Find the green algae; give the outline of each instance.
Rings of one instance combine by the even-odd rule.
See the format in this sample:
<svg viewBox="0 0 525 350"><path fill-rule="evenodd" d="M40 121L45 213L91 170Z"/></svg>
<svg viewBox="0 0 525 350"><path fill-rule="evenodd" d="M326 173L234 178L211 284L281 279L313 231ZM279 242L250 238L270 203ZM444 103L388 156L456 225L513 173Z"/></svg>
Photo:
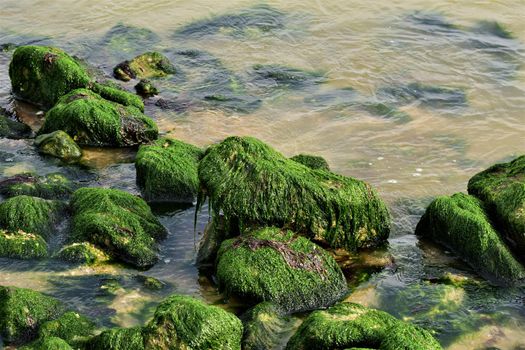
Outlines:
<svg viewBox="0 0 525 350"><path fill-rule="evenodd" d="M24 346L19 349L21 350L73 350L73 348L64 340L58 337L45 337L47 338L40 339L30 344Z"/></svg>
<svg viewBox="0 0 525 350"><path fill-rule="evenodd" d="M72 311L70 311L63 314L57 319L43 323L39 329L38 334L41 339L45 339L51 337L57 337L63 339L69 344L76 347L81 346L93 335L96 328L96 324L84 316Z"/></svg>
<svg viewBox="0 0 525 350"><path fill-rule="evenodd" d="M199 203L203 203L204 197L209 196L213 217L223 213L227 229L232 233L239 233L251 227L272 226L285 226L296 232L324 242L332 247L342 247L351 251L361 248L378 246L384 243L389 234L390 218L386 206L371 186L361 181L322 170L314 170L287 158L259 140L249 137L229 137L219 144L209 147L199 165L199 175L202 189Z"/></svg>
<svg viewBox="0 0 525 350"><path fill-rule="evenodd" d="M187 203L192 203L195 199L199 188L198 167L198 163L204 152L197 147L174 139L167 138L163 138L150 145L142 145L137 153L135 165L137 173L137 183L140 187L143 198L149 202L161 202L165 201Z"/></svg>
<svg viewBox="0 0 525 350"><path fill-rule="evenodd" d="M99 146L111 146L118 147L131 146L149 142L157 138L158 132L156 124L138 109L131 106L125 106L103 99L100 95L85 89L77 89L62 97L54 107L48 111L45 121L38 133L39 135L49 133L60 129L68 133L79 145Z"/></svg>
<svg viewBox="0 0 525 350"><path fill-rule="evenodd" d="M138 109L142 112L144 111L144 104L142 99L138 96L122 89L115 84L115 86L105 83L107 84L92 83L89 89L96 93L106 100L114 102L124 106L134 107Z"/></svg>
<svg viewBox="0 0 525 350"><path fill-rule="evenodd" d="M276 228L266 228L223 242L217 255L217 280L220 288L225 290L226 294L239 296L250 302L271 301L287 312L293 312L304 311L328 306L340 300L347 291L346 281L342 272L333 258L321 248L303 237L296 236L290 231L282 231Z"/></svg>
<svg viewBox="0 0 525 350"><path fill-rule="evenodd" d="M47 247L47 243L41 236L19 230L15 232L11 232L0 229L0 257L6 257L20 259L38 259L48 257Z"/></svg>
<svg viewBox="0 0 525 350"><path fill-rule="evenodd" d="M88 349L95 350L141 350L146 349L142 332L142 327L136 327L132 328L116 328L104 331L100 334L90 340L88 344Z"/></svg>
<svg viewBox="0 0 525 350"><path fill-rule="evenodd" d="M176 72L175 68L171 63L168 58L158 52L147 52L134 58L130 61L125 61L116 66L113 71L114 76L118 79L125 81L138 78L140 79L164 77L170 74L175 74Z"/></svg>
<svg viewBox="0 0 525 350"><path fill-rule="evenodd" d="M39 152L45 154L62 159L65 161L73 161L78 159L82 156L82 152L80 148L66 132L59 130L48 134L40 134L35 140L35 144L38 148Z"/></svg>
<svg viewBox="0 0 525 350"><path fill-rule="evenodd" d="M330 171L328 163L323 157L319 156L312 155L306 154L299 154L289 158L292 160L308 167L315 170L316 169Z"/></svg>
<svg viewBox="0 0 525 350"><path fill-rule="evenodd" d="M80 242L88 241L103 249L109 255L132 265L143 268L151 266L158 261L158 252L157 241L166 237L167 231L152 213L148 205L140 198L120 190L96 188L83 188L76 191L72 196L71 205L73 211L72 232L72 240Z"/></svg>
<svg viewBox="0 0 525 350"><path fill-rule="evenodd" d="M424 237L428 237L448 247L469 263L474 269L490 279L494 279L504 283L515 283L525 278L525 270L512 254L490 222L485 213L483 205L477 198L461 193L457 193L450 197L445 196L439 197L430 204L416 228L416 234Z"/></svg>
<svg viewBox="0 0 525 350"><path fill-rule="evenodd" d="M153 84L150 80L145 79L141 79L134 87L137 93L138 94L146 98L154 96L158 94L158 90Z"/></svg>
<svg viewBox="0 0 525 350"><path fill-rule="evenodd" d="M23 195L38 197L45 199L67 199L73 193L75 186L70 180L60 173L53 173L42 176L32 173L21 173L0 181L0 194L6 197L13 197Z"/></svg>
<svg viewBox="0 0 525 350"><path fill-rule="evenodd" d="M88 242L82 242L80 243L73 243L64 247L59 251L55 254L55 258L74 263L77 263L89 265L106 262L110 260L110 257L103 251L92 244Z"/></svg>

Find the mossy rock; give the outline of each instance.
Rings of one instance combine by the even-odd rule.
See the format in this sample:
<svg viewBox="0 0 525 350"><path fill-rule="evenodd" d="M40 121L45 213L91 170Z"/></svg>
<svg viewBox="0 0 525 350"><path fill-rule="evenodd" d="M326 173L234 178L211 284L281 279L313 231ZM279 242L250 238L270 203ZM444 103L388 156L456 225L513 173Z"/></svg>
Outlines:
<svg viewBox="0 0 525 350"><path fill-rule="evenodd" d="M204 152L198 147L173 139L163 138L150 145L142 145L137 153L135 165L137 173L137 183L140 187L143 198L149 202L169 202L192 203L195 199L199 189L198 167L198 163Z"/></svg>
<svg viewBox="0 0 525 350"><path fill-rule="evenodd" d="M61 130L58 130L48 134L40 134L35 140L35 144L38 148L39 152L59 158L65 161L71 161L78 160L82 156L82 152L80 148L67 133Z"/></svg>
<svg viewBox="0 0 525 350"><path fill-rule="evenodd" d="M124 90L117 85L113 86L111 84L107 84L92 83L89 89L96 93L106 100L114 102L126 106L134 107L138 109L143 112L144 110L144 105L143 101L141 97Z"/></svg>
<svg viewBox="0 0 525 350"><path fill-rule="evenodd" d="M125 61L116 66L113 71L115 77L120 80L127 81L138 78L139 79L143 79L161 77L176 73L175 67L172 64L167 57L158 52L147 52L134 58L130 61Z"/></svg>
<svg viewBox="0 0 525 350"><path fill-rule="evenodd" d="M140 282L143 286L149 290L154 291L158 291L164 289L165 286L166 288L166 283L165 283L158 279L150 276L140 275L140 274L135 276L135 279Z"/></svg>
<svg viewBox="0 0 525 350"><path fill-rule="evenodd" d="M31 134L31 128L24 124L11 119L7 117L2 114L0 108L0 138L17 139L28 138Z"/></svg>
<svg viewBox="0 0 525 350"><path fill-rule="evenodd" d="M292 160L299 163L304 165L311 169L316 169L330 171L328 163L323 157L319 156L312 155L306 154L299 154L289 158Z"/></svg>
<svg viewBox="0 0 525 350"><path fill-rule="evenodd" d="M158 260L158 250L157 241L166 237L167 231L152 213L148 205L140 198L123 191L114 189L90 188L83 188L76 191L72 196L71 205L73 212L72 232L74 241L82 242L88 241L100 247L111 256L134 266L142 268L153 266Z"/></svg>
<svg viewBox="0 0 525 350"><path fill-rule="evenodd" d="M495 222L500 229L500 233L507 239L516 254L525 262L525 154L507 163L497 164L471 178L468 184L468 192L482 200L486 205L489 217Z"/></svg>
<svg viewBox="0 0 525 350"><path fill-rule="evenodd" d="M444 196L436 198L429 206L416 228L416 234L421 236L430 238L448 247L456 253L476 270L486 277L505 283L517 282L525 278L525 270L512 254L487 217L482 204L477 198L461 193L457 193L450 197Z"/></svg>
<svg viewBox="0 0 525 350"><path fill-rule="evenodd" d="M63 311L63 305L57 300L32 290L21 288L0 286L0 334L5 342L18 344L30 341L35 338L38 329L43 323L57 318Z"/></svg>
<svg viewBox="0 0 525 350"><path fill-rule="evenodd" d="M13 54L9 69L9 74L12 85L12 90L16 97L47 108L51 107L57 102L59 98L72 90L88 86L90 79L88 74L78 62L63 51L56 48L41 46L23 46L17 48Z"/></svg>
<svg viewBox="0 0 525 350"><path fill-rule="evenodd" d="M213 216L223 215L229 232L240 233L252 227L271 226L285 226L296 232L324 242L334 248L345 248L350 251L384 244L388 236L390 227L390 218L386 206L372 187L361 181L322 170L314 170L287 158L259 140L249 137L230 137L220 143L209 147L199 165L199 174L202 190L199 204L203 202L205 196L209 196Z"/></svg>
<svg viewBox="0 0 525 350"><path fill-rule="evenodd" d="M423 350L443 349L428 331L401 321L382 311L368 308L352 303L340 303L326 310L315 311L308 316L288 343L286 347L287 350L318 349L340 349L356 347L360 348L383 349L387 350L398 349Z"/></svg>
<svg viewBox="0 0 525 350"><path fill-rule="evenodd" d="M72 346L81 346L93 335L96 328L96 324L87 318L73 311L70 311L65 313L55 320L44 322L39 329L38 334L41 339L45 339L51 337L57 337L62 339Z"/></svg>
<svg viewBox="0 0 525 350"><path fill-rule="evenodd" d="M310 310L328 306L340 300L347 291L346 281L342 272L336 262L327 252L304 237L296 236L292 231L282 231L276 228L265 228L242 236L223 242L217 255L217 278L219 287L225 291L228 295L233 294L251 302L271 301L287 312L294 312Z"/></svg>
<svg viewBox="0 0 525 350"><path fill-rule="evenodd" d="M73 348L64 340L58 337L47 337L45 338L39 339L32 343L19 348L21 350L73 350Z"/></svg>
<svg viewBox="0 0 525 350"><path fill-rule="evenodd" d="M38 259L47 257L48 253L47 251L48 247L46 241L41 236L19 230L15 232L11 232L0 229L0 257L5 257L21 259Z"/></svg>
<svg viewBox="0 0 525 350"><path fill-rule="evenodd" d="M283 311L277 306L270 302L263 302L251 309L242 317L244 320L244 334L242 344L243 350L261 350L283 348L286 343L287 336L290 336L295 322L291 317L285 316Z"/></svg>
<svg viewBox="0 0 525 350"><path fill-rule="evenodd" d="M6 197L13 197L21 195L25 195L47 199L68 199L75 189L75 185L70 180L60 173L53 173L42 176L32 173L22 173L0 181L0 194Z"/></svg>
<svg viewBox="0 0 525 350"><path fill-rule="evenodd" d="M158 130L156 124L138 109L131 106L126 106L106 100L94 92L84 89L77 89L62 97L52 109L47 112L45 121L38 133L40 135L50 133L57 130L62 130L69 134L79 145L119 147L132 146L149 142L156 139L158 135Z"/></svg>
<svg viewBox="0 0 525 350"><path fill-rule="evenodd" d="M82 242L80 243L74 243L66 246L61 249L55 256L56 258L73 263L77 263L89 265L106 262L110 260L110 257L103 251L92 244L88 242Z"/></svg>
<svg viewBox="0 0 525 350"><path fill-rule="evenodd" d="M143 332L142 327L136 327L132 328L115 328L104 331L100 334L89 340L87 348L91 350L142 350L146 349L144 345L144 340L142 332Z"/></svg>
<svg viewBox="0 0 525 350"><path fill-rule="evenodd" d="M65 206L62 202L42 199L42 198L21 195L13 197L0 204L0 227L13 232L20 230L36 234L46 238L51 234L55 225L63 214L63 210Z"/></svg>
<svg viewBox="0 0 525 350"><path fill-rule="evenodd" d="M211 306L191 297L176 295L172 295L161 303L157 308L152 319L144 328L145 349L187 349L202 350L209 349L240 350L243 327L241 322L235 315L215 306Z"/></svg>
<svg viewBox="0 0 525 350"><path fill-rule="evenodd" d="M150 80L145 79L141 79L134 87L137 93L138 94L143 97L148 98L148 97L152 97L158 94L158 90L153 84Z"/></svg>

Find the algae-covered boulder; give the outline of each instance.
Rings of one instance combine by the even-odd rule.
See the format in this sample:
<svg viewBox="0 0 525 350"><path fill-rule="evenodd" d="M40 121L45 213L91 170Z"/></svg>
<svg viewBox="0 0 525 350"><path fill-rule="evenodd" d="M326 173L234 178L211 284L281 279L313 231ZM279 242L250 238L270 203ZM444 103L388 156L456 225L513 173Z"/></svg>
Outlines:
<svg viewBox="0 0 525 350"><path fill-rule="evenodd" d="M312 155L306 154L299 154L289 158L292 160L299 163L304 165L312 169L326 170L329 171L329 167L328 163L323 157L319 156Z"/></svg>
<svg viewBox="0 0 525 350"><path fill-rule="evenodd" d="M52 109L47 112L45 121L38 133L40 135L62 130L71 136L79 145L125 147L149 142L156 139L158 135L158 130L156 124L138 109L131 106L126 106L106 100L94 92L84 89L77 89L62 97Z"/></svg>
<svg viewBox="0 0 525 350"><path fill-rule="evenodd" d="M58 130L49 134L40 134L35 140L35 145L37 146L40 153L46 154L68 161L78 160L82 155L82 152L80 148L67 133L61 130Z"/></svg>
<svg viewBox="0 0 525 350"><path fill-rule="evenodd" d="M88 242L82 242L80 243L74 243L66 246L61 249L56 253L55 257L59 259L73 263L77 263L90 265L92 264L109 261L110 257L103 251L92 244Z"/></svg>
<svg viewBox="0 0 525 350"><path fill-rule="evenodd" d="M130 61L124 61L115 67L113 73L116 78L125 81L137 78L142 79L148 78L163 77L176 72L175 68L171 63L167 57L157 52L147 52L134 58Z"/></svg>
<svg viewBox="0 0 525 350"><path fill-rule="evenodd" d="M11 232L0 229L0 257L5 257L21 259L35 259L44 258L48 256L46 241L39 235L25 232L21 230L15 232Z"/></svg>
<svg viewBox="0 0 525 350"><path fill-rule="evenodd" d="M21 350L73 350L73 348L64 340L58 337L47 337L39 339L34 342L24 346L19 349Z"/></svg>
<svg viewBox="0 0 525 350"><path fill-rule="evenodd" d="M90 90L96 93L106 100L117 103L121 105L127 106L134 107L138 109L142 112L144 111L144 105L143 101L141 97L124 90L115 84L106 84L92 83L90 86Z"/></svg>
<svg viewBox="0 0 525 350"><path fill-rule="evenodd" d="M70 311L65 313L55 320L48 321L42 324L39 329L38 334L41 339L45 339L51 337L57 337L64 340L71 345L77 345L79 346L85 343L93 334L96 328L96 324L84 316L83 316L73 311Z"/></svg>
<svg viewBox="0 0 525 350"><path fill-rule="evenodd" d="M41 324L47 321L55 319L63 312L63 306L58 300L44 295L38 292L22 288L0 286L0 334L6 343L23 343L31 340L36 336L37 331Z"/></svg>
<svg viewBox="0 0 525 350"><path fill-rule="evenodd" d="M525 154L507 163L497 164L471 178L468 184L468 192L482 200L486 205L489 217L496 223L501 230L500 232L511 244L520 258L525 261Z"/></svg>
<svg viewBox="0 0 525 350"><path fill-rule="evenodd" d="M23 195L38 197L46 199L67 199L73 192L76 186L66 177L59 173L53 173L42 176L32 173L21 173L0 181L0 194L6 197L13 197Z"/></svg>
<svg viewBox="0 0 525 350"><path fill-rule="evenodd" d="M385 312L368 308L352 303L340 303L326 310L315 311L307 317L286 346L286 350L326 349L365 348L391 350L397 349L418 350L438 350L443 349L428 331L399 320Z"/></svg>
<svg viewBox="0 0 525 350"><path fill-rule="evenodd" d="M80 242L88 241L100 247L110 255L132 265L143 268L151 266L157 262L157 241L166 237L167 231L152 213L148 205L140 198L120 190L96 188L83 188L76 191L72 196L71 205L73 212L72 231L73 235L72 240Z"/></svg>
<svg viewBox="0 0 525 350"><path fill-rule="evenodd" d="M485 214L483 205L477 198L461 193L457 193L450 197L446 196L439 197L430 204L416 228L416 234L421 236L430 238L448 247L469 263L475 270L487 277L503 282L516 282L525 278L525 269L514 257Z"/></svg>
<svg viewBox="0 0 525 350"><path fill-rule="evenodd" d="M57 102L59 98L72 90L87 86L90 81L90 77L79 63L62 50L56 48L41 46L23 46L16 49L12 56L12 60L9 67L9 75L11 80L13 93L19 98L44 107L50 108Z"/></svg>
<svg viewBox="0 0 525 350"><path fill-rule="evenodd" d="M40 235L46 237L50 235L55 224L61 216L62 212L64 208L64 204L58 201L41 199L43 198L22 195L13 197L0 204L0 228L15 232L19 230Z"/></svg>
<svg viewBox="0 0 525 350"><path fill-rule="evenodd" d="M158 94L158 90L153 84L150 80L145 79L141 79L134 87L137 93L138 94L146 98L154 96Z"/></svg>
<svg viewBox="0 0 525 350"><path fill-rule="evenodd" d="M304 237L295 236L293 232L281 230L276 228L265 228L242 236L223 242L217 255L217 278L220 288L225 290L227 294L237 295L250 302L271 301L287 312L293 312L309 310L328 306L340 300L347 291L346 281L342 272L335 261L327 252Z"/></svg>
<svg viewBox="0 0 525 350"><path fill-rule="evenodd" d="M133 328L115 328L107 330L89 340L87 348L91 350L142 350L146 349L144 343L143 331L142 327L135 327ZM173 349L178 349L175 345ZM166 349L170 349L168 346ZM162 349L161 347L156 349Z"/></svg>
<svg viewBox="0 0 525 350"><path fill-rule="evenodd" d="M341 247L353 251L361 248L378 246L385 242L389 234L390 220L387 208L374 189L364 182L348 177L341 176L324 170L314 170L287 158L259 140L249 137L230 137L220 143L209 147L199 165L199 175L203 196L209 196L214 217L222 213L231 232L241 232L253 226L285 226L296 232L324 242L332 247Z"/></svg>
<svg viewBox="0 0 525 350"><path fill-rule="evenodd" d="M199 188L198 167L198 163L204 152L197 147L174 139L163 138L150 145L142 145L137 153L135 165L137 173L137 183L141 190L143 198L147 201L156 202L168 201L175 202L192 203L196 197Z"/></svg>
<svg viewBox="0 0 525 350"><path fill-rule="evenodd" d="M202 350L209 349L240 350L243 328L241 322L235 315L215 306L211 306L191 297L177 295L173 295L162 302L157 308L151 321L145 326L143 331L146 349L187 349Z"/></svg>

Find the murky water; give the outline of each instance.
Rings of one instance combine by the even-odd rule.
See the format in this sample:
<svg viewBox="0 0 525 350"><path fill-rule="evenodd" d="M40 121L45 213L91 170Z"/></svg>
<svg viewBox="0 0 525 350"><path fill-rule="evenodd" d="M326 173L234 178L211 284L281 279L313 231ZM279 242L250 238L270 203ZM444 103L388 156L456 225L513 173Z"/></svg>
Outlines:
<svg viewBox="0 0 525 350"><path fill-rule="evenodd" d="M366 180L378 189L391 208L395 221L389 249L396 263L355 287L351 299L389 311L397 316L435 330L437 338L449 349L520 349L525 347L525 290L494 288L481 281L462 289L432 281L445 272L471 277L475 274L457 258L415 238L412 231L426 205L434 195L465 191L469 177L497 161L506 160L525 151L525 20L525 2L519 0L472 2L414 0L404 1L270 1L265 8L253 1L76 1L2 0L0 15L0 42L52 44L64 48L109 75L114 64L150 49L162 50L174 63L179 71L173 78L158 82L166 108L160 108L156 98L147 103L146 110L157 122L162 133L202 146L221 140L228 135L252 135L266 141L285 154L316 153L326 158L334 171ZM233 301L226 303L208 278L200 276L193 262L198 239L193 230L194 208L155 208L171 234L162 246L162 261L146 273L122 268L78 268L52 262L35 263L0 259L0 284L34 288L59 297L75 308L99 319L102 325L134 325L146 321L158 301L172 292L192 294L235 311L243 309ZM137 193L132 150L86 150L82 167L66 166L55 160L38 156L29 140L0 140L0 177L27 171L45 173L61 171L85 185L115 187ZM322 82L308 79L300 87L283 87L263 81L252 67L257 64L278 64L321 73ZM36 130L42 121L37 109L11 101L8 73L9 52L0 52L0 107L16 108L18 117ZM147 291L136 276L140 273L160 278L167 285L161 292ZM512 39L482 30L481 20L498 21L514 34ZM414 83L452 88L445 91L423 91L423 96L407 98L406 87ZM213 103L202 97L211 90L220 95L242 90L240 99ZM133 33L134 41L125 41L126 25L150 30ZM257 22L235 19L254 12L261 16ZM208 218L205 210L198 219L197 232L201 232ZM380 101L394 112L378 112L374 106ZM228 90L223 87L234 80L236 87ZM200 57L188 55L200 49Z"/></svg>

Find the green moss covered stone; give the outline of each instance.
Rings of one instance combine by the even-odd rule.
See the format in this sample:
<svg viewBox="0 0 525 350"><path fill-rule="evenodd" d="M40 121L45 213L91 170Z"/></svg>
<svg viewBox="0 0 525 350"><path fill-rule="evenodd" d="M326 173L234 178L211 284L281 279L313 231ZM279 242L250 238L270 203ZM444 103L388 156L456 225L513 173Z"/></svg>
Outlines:
<svg viewBox="0 0 525 350"><path fill-rule="evenodd" d="M122 105L134 107L138 109L143 112L144 110L144 105L143 101L141 97L131 93L122 89L118 85L112 86L109 84L104 84L94 83L90 85L90 89L94 92L98 94L105 99L109 101L115 102Z"/></svg>
<svg viewBox="0 0 525 350"><path fill-rule="evenodd" d="M150 145L142 145L137 153L135 165L137 172L137 182L141 190L143 198L147 201L156 202L168 201L173 202L192 203L195 199L199 188L198 167L198 163L203 153L201 149L195 146L173 139L163 138Z"/></svg>
<svg viewBox="0 0 525 350"><path fill-rule="evenodd" d="M386 206L374 189L364 182L322 170L314 170L287 158L259 140L249 137L229 137L219 144L209 147L199 165L199 176L203 192L202 197L209 196L214 217L222 213L231 232L241 232L253 226L286 226L298 233L323 241L332 247L341 247L353 251L361 248L379 246L386 241L390 228L390 218ZM204 198L200 198L201 204Z"/></svg>
<svg viewBox="0 0 525 350"><path fill-rule="evenodd" d="M299 154L297 155L290 158L290 159L294 161L304 165L312 169L326 170L329 171L329 167L328 163L323 157L319 156L312 155L306 154Z"/></svg>
<svg viewBox="0 0 525 350"><path fill-rule="evenodd" d="M100 334L89 341L87 348L91 350L145 350L143 334L142 333L142 327L135 327L133 328L115 328L104 331ZM164 348L154 348L157 349L171 349L168 347Z"/></svg>
<svg viewBox="0 0 525 350"><path fill-rule="evenodd" d="M340 300L347 291L346 281L342 272L335 261L327 252L304 237L296 236L292 231L282 231L276 228L266 228L223 242L217 255L217 279L220 287L225 290L227 294L232 294L242 297L250 302L271 301L287 312L293 312L309 310L328 306Z"/></svg>
<svg viewBox="0 0 525 350"><path fill-rule="evenodd" d="M32 340L36 336L39 326L44 322L55 319L63 312L63 306L58 300L44 295L38 292L22 288L0 286L0 333L3 339L7 343L14 343L18 344Z"/></svg>
<svg viewBox="0 0 525 350"><path fill-rule="evenodd" d="M38 197L46 199L67 199L73 193L75 186L70 180L60 173L53 173L42 176L32 173L21 173L0 181L0 194L6 197L13 197L23 195Z"/></svg>
<svg viewBox="0 0 525 350"><path fill-rule="evenodd" d="M110 257L103 251L92 244L88 242L82 242L80 243L75 243L68 245L64 247L57 253L55 257L62 260L70 262L90 265L103 262L109 261Z"/></svg>
<svg viewBox="0 0 525 350"><path fill-rule="evenodd" d="M163 77L170 74L174 74L176 72L175 68L171 63L167 57L157 52L147 52L134 58L130 61L125 61L121 63L114 68L114 76L118 79L125 81L137 78L142 79L146 78Z"/></svg>
<svg viewBox="0 0 525 350"><path fill-rule="evenodd" d="M471 178L468 184L468 192L482 200L486 205L489 217L496 223L501 230L500 233L509 241L516 254L525 262L525 154L507 163L497 164Z"/></svg>
<svg viewBox="0 0 525 350"><path fill-rule="evenodd" d="M146 98L151 97L158 94L158 90L153 84L150 80L145 79L141 79L134 87L137 93L138 94Z"/></svg>
<svg viewBox="0 0 525 350"><path fill-rule="evenodd" d="M73 161L78 159L82 156L82 152L80 148L67 133L61 130L58 130L51 133L39 135L35 140L35 144L38 148L39 152L45 154L62 159L66 161Z"/></svg>
<svg viewBox="0 0 525 350"><path fill-rule="evenodd" d="M20 348L20 350L73 350L73 348L64 340L60 338L56 337L45 337L47 338L42 338L32 343L27 345Z"/></svg>
<svg viewBox="0 0 525 350"><path fill-rule="evenodd" d="M166 237L167 231L152 213L148 205L140 198L123 191L114 189L90 188L83 188L76 191L72 196L71 205L74 214L72 225L73 240L81 242L88 241L100 247L110 255L132 265L143 268L151 266L157 262L157 241Z"/></svg>
<svg viewBox="0 0 525 350"><path fill-rule="evenodd" d="M326 310L315 311L308 316L288 343L286 347L287 350L300 350L343 349L352 347L391 350L395 349L426 350L438 350L443 349L428 331L401 321L382 311L371 309L352 303L340 303Z"/></svg>
<svg viewBox="0 0 525 350"><path fill-rule="evenodd" d="M525 268L517 261L494 228L486 215L482 204L477 198L461 193L457 193L450 197L444 196L436 198L429 206L416 228L416 234L421 236L430 238L448 247L465 260L484 276L504 282L516 282L525 278Z"/></svg>
<svg viewBox="0 0 525 350"><path fill-rule="evenodd" d="M80 345L85 343L93 334L96 328L96 324L84 316L72 311L70 311L65 313L55 320L45 322L40 327L38 332L40 339L45 339L51 337L57 337L64 340L71 345Z"/></svg>
<svg viewBox="0 0 525 350"><path fill-rule="evenodd" d="M40 135L59 130L67 132L79 145L125 147L149 142L156 139L158 135L158 130L156 124L135 107L126 106L106 100L94 92L84 89L77 89L62 97L54 107L48 111L45 121L38 133Z"/></svg>
<svg viewBox="0 0 525 350"><path fill-rule="evenodd" d="M90 77L77 61L61 50L56 48L41 46L21 46L14 51L9 68L9 75L11 80L13 93L19 98L50 109L58 100L62 96L74 89L86 87L90 81Z"/></svg>
<svg viewBox="0 0 525 350"><path fill-rule="evenodd" d="M47 247L48 248L47 244L41 236L19 230L15 232L11 232L0 229L0 257L5 257L21 259L36 259L48 257Z"/></svg>

